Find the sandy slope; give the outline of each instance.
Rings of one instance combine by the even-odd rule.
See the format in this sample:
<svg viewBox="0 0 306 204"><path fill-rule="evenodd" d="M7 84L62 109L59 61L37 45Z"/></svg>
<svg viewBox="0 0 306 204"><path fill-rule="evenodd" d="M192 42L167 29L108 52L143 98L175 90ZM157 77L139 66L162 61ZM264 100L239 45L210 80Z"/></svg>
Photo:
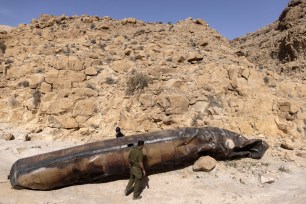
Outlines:
<svg viewBox="0 0 306 204"><path fill-rule="evenodd" d="M127 183L127 179L123 180L118 180L106 183L80 185L72 186L56 190L50 191L16 190L11 188L9 181L7 178L11 165L19 158L59 149L75 145L81 143L71 142L35 141L23 142L19 140L8 141L0 140L0 204L28 204L51 204L59 203L72 204L119 203L236 203L306 203L306 159L295 156L294 151L286 150L274 147L270 148L261 160L244 159L236 161L219 161L215 169L209 173L205 172L193 172L190 166L177 170L164 173L149 175L148 187L145 188L142 194L144 199L137 201L133 201L131 195L127 197L122 194ZM263 184L259 181L261 176L276 180L270 184ZM284 166L288 173L279 170L280 166Z"/></svg>

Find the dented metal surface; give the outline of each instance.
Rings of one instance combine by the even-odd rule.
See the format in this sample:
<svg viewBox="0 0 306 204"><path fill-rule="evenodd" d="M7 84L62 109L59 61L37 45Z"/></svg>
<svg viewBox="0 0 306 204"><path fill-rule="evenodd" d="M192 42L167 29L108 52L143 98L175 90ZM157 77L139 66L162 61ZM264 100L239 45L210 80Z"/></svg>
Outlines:
<svg viewBox="0 0 306 204"><path fill-rule="evenodd" d="M268 148L268 144L264 141L255 139L249 140L238 134L224 129L209 127L203 128L183 128L172 130L159 131L112 139L87 144L21 159L17 160L13 165L10 172L10 180L13 187L17 189L24 188L32 189L47 190L75 184L91 182L98 178L119 175L121 175L129 171L127 155L128 156L131 144L136 144L138 140L144 140L145 144L143 151L146 159L145 162L148 167L168 161L179 161L188 157L194 157L202 155L209 155L217 159L231 159L247 157L258 159L262 157L265 152Z"/></svg>

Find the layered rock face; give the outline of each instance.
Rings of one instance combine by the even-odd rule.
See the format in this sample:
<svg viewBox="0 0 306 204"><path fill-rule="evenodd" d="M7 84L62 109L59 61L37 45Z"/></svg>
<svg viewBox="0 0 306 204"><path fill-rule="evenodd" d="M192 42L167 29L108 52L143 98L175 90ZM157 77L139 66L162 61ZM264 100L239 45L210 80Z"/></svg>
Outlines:
<svg viewBox="0 0 306 204"><path fill-rule="evenodd" d="M229 41L214 30L202 19L187 19L174 24L146 23L133 18L115 20L108 17L85 16L75 17L44 15L27 25L20 25L15 29L0 37L0 43L6 48L2 50L0 88L0 122L13 125L31 131L33 139L59 139L98 140L104 138L114 137L115 126L120 126L125 135L157 130L189 126L215 126L228 129L246 135L290 136L292 138L302 138L305 133L305 104L301 101L306 95L304 86L282 76L272 69L266 72L257 69L257 65L252 63L245 57L236 52L238 48L233 48ZM293 96L288 98L289 92Z"/></svg>
<svg viewBox="0 0 306 204"><path fill-rule="evenodd" d="M306 0L292 0L288 5L288 7L282 12L277 21L269 25L258 31L232 41L232 44L252 62L260 69L276 70L280 74L291 76L291 78L305 80L306 78L305 71L306 73L306 34L305 36L306 28Z"/></svg>

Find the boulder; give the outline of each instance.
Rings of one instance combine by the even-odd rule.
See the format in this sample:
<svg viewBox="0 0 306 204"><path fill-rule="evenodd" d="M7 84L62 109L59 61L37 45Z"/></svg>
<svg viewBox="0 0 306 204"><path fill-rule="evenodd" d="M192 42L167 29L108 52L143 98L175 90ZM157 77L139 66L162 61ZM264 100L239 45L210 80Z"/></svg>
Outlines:
<svg viewBox="0 0 306 204"><path fill-rule="evenodd" d="M285 140L284 140L280 146L285 149L289 150L293 150L294 148L294 146L291 140L287 139Z"/></svg>
<svg viewBox="0 0 306 204"><path fill-rule="evenodd" d="M0 135L0 138L5 140L8 141L16 139L15 138L13 134L11 133L2 133L4 134Z"/></svg>
<svg viewBox="0 0 306 204"><path fill-rule="evenodd" d="M96 109L95 100L85 99L86 100L81 100L77 101L74 107L73 112L73 116L79 116L77 115L84 116L92 116L94 114Z"/></svg>
<svg viewBox="0 0 306 204"><path fill-rule="evenodd" d="M94 67L89 67L85 69L85 74L90 76L94 76L97 75L98 72L97 71Z"/></svg>
<svg viewBox="0 0 306 204"><path fill-rule="evenodd" d="M203 171L208 172L215 168L216 164L217 163L215 159L209 156L202 156L204 157L200 157L193 165L193 170L196 171Z"/></svg>

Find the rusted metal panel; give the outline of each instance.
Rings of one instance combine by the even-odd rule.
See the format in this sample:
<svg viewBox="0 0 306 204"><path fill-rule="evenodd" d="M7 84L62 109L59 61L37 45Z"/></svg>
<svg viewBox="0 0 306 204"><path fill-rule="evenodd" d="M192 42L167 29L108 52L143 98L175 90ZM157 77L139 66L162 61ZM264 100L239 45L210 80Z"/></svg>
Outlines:
<svg viewBox="0 0 306 204"><path fill-rule="evenodd" d="M231 159L247 157L258 159L262 157L265 152L268 148L268 144L264 141L255 139L249 140L239 134L223 129L208 127L203 128L183 128L146 133L127 137L116 138L87 144L21 159L17 160L13 165L10 172L10 180L13 187L17 189L22 188L45 190L81 183L92 182L98 178L112 176L121 175L129 171L128 163L127 159L131 144L136 144L138 140L144 140L145 144L143 151L146 159L144 164L149 167L169 161L180 161L185 158L192 158L203 155L209 155L219 159Z"/></svg>

